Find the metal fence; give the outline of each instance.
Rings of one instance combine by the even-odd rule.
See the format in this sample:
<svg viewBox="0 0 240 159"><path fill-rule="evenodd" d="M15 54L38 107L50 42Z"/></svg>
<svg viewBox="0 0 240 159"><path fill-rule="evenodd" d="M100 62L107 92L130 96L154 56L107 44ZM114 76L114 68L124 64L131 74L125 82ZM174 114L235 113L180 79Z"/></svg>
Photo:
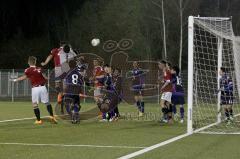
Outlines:
<svg viewBox="0 0 240 159"><path fill-rule="evenodd" d="M16 78L24 74L24 70L14 69L1 69L0 72L0 99L3 100L9 100L13 101L18 100L30 100L31 98L31 84L29 80L25 80L17 82L12 82L11 79ZM48 70L45 72L49 72Z"/></svg>
<svg viewBox="0 0 240 159"><path fill-rule="evenodd" d="M25 80L17 82L12 82L11 79L16 78L24 74L24 70L22 69L0 69L0 100L2 101L6 100L5 101L27 100L31 100L31 84L29 80ZM182 71L181 75L183 80L183 85L185 90L185 94L187 94L187 73L186 71ZM56 92L49 88L51 87L48 84L48 89L50 96L50 97L55 99L56 93ZM50 75L50 71L48 70L44 70L45 74L49 77ZM84 101L85 103L85 98Z"/></svg>

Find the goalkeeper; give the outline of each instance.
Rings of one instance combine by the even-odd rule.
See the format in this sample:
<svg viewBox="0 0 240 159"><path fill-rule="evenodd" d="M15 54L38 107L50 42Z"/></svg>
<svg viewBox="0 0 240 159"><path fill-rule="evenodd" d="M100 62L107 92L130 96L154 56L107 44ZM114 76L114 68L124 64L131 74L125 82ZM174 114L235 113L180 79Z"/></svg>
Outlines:
<svg viewBox="0 0 240 159"><path fill-rule="evenodd" d="M226 120L229 124L233 119L233 112L232 108L233 102L233 83L231 78L226 71L226 69L222 67L221 66L219 73L221 77L220 79L220 83L221 99L221 106L224 108Z"/></svg>

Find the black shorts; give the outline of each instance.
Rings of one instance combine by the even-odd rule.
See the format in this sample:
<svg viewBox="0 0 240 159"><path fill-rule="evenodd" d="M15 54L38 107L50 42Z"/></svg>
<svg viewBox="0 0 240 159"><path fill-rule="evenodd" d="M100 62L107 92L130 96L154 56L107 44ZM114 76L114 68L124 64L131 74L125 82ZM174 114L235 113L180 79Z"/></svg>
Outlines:
<svg viewBox="0 0 240 159"><path fill-rule="evenodd" d="M80 99L79 95L73 95L65 94L64 97L64 101L67 102L68 101L73 103L74 104L80 105Z"/></svg>
<svg viewBox="0 0 240 159"><path fill-rule="evenodd" d="M233 92L229 92L223 91L221 93L221 105L233 105Z"/></svg>

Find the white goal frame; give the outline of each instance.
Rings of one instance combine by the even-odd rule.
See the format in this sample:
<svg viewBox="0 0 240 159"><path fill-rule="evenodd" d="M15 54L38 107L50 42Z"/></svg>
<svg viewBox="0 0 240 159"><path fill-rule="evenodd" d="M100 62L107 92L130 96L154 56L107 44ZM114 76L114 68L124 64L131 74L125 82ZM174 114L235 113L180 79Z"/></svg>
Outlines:
<svg viewBox="0 0 240 159"><path fill-rule="evenodd" d="M193 94L194 68L194 20L197 19L205 19L214 18L212 17L199 17L189 16L188 19L188 97L187 95L188 101L187 99L188 104L187 129L187 134L191 134L195 132L199 132L213 126L217 125L221 123L221 107L220 103L221 97L221 92L219 91L217 95L217 107L218 113L216 116L216 122L195 130L193 128L193 98L194 98ZM218 54L217 65L218 71L222 67L223 43L223 38L219 36L217 36L217 50ZM215 19L224 20L231 20L231 17L214 17ZM220 88L220 75L218 74L217 80L218 82L217 87Z"/></svg>

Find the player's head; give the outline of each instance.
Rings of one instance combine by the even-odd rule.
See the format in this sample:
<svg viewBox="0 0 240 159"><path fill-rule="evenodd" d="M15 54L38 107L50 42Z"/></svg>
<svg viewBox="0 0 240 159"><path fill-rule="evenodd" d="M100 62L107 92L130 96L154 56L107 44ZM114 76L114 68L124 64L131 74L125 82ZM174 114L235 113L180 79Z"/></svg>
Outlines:
<svg viewBox="0 0 240 159"><path fill-rule="evenodd" d="M226 68L222 67L221 67L219 71L219 74L222 76L225 72L226 74Z"/></svg>
<svg viewBox="0 0 240 159"><path fill-rule="evenodd" d="M121 70L119 68L115 68L114 70L114 74L113 72L114 76L119 76L121 74Z"/></svg>
<svg viewBox="0 0 240 159"><path fill-rule="evenodd" d="M137 61L133 61L133 66L134 68L138 68L138 62Z"/></svg>
<svg viewBox="0 0 240 159"><path fill-rule="evenodd" d="M63 46L63 50L65 53L69 53L70 51L70 45L66 44Z"/></svg>
<svg viewBox="0 0 240 159"><path fill-rule="evenodd" d="M178 77L180 70L178 67L179 66L173 66L171 69L171 73L174 74L176 74Z"/></svg>
<svg viewBox="0 0 240 159"><path fill-rule="evenodd" d="M161 69L165 69L167 64L168 63L164 60L160 60L158 63L158 67Z"/></svg>
<svg viewBox="0 0 240 159"><path fill-rule="evenodd" d="M172 66L170 62L166 62L166 66L168 70L171 70Z"/></svg>
<svg viewBox="0 0 240 159"><path fill-rule="evenodd" d="M70 69L72 69L76 68L76 61L74 60L70 60L68 64L69 64Z"/></svg>
<svg viewBox="0 0 240 159"><path fill-rule="evenodd" d="M33 56L29 56L28 60L28 64L31 66L35 66L36 64L37 58Z"/></svg>
<svg viewBox="0 0 240 159"><path fill-rule="evenodd" d="M111 67L107 64L106 63L103 67L104 71L107 73L111 73Z"/></svg>

